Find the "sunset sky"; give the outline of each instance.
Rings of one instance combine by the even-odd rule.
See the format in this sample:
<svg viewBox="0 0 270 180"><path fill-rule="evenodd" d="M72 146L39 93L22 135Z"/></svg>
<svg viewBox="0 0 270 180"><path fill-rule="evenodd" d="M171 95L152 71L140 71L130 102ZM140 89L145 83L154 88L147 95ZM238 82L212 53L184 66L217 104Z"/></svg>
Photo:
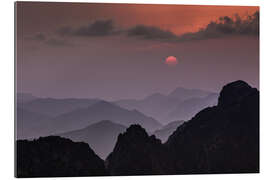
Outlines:
<svg viewBox="0 0 270 180"><path fill-rule="evenodd" d="M37 96L48 97L74 97L103 98L107 100L112 100L128 98L142 98L154 92L168 93L177 87L196 88L218 92L223 85L229 82L240 79L245 80L253 86L259 88L259 47L258 20L255 12L259 12L259 7L223 6L196 6L174 5L107 4L75 3L40 3L20 2L16 4L17 12L17 92L27 92ZM176 57L178 63L167 64L165 59L170 56Z"/></svg>

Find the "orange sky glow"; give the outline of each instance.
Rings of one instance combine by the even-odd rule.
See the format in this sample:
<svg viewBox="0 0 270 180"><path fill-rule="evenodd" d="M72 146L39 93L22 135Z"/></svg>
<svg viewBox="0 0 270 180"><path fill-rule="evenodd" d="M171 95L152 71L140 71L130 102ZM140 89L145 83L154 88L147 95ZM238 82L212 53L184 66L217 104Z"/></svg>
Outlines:
<svg viewBox="0 0 270 180"><path fill-rule="evenodd" d="M96 19L113 19L116 25L122 27L128 27L140 24L155 26L157 26L165 30L169 30L179 35L184 33L197 31L201 28L205 27L210 21L215 21L222 16L229 16L231 17L237 14L241 17L246 17L247 15L251 15L255 12L260 10L258 6L217 6L183 5L158 5L136 4L109 4L87 3L30 3L24 3L23 8L19 11L26 21L24 21L25 32L30 31L38 31L45 30L49 28L59 27L59 25L69 25L84 24Z"/></svg>

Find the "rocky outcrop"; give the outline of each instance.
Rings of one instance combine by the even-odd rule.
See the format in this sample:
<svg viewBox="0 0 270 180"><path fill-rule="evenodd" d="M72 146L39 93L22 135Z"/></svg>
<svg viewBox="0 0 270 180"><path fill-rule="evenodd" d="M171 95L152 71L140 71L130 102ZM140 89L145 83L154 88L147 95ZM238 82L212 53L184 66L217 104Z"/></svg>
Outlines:
<svg viewBox="0 0 270 180"><path fill-rule="evenodd" d="M104 164L103 160L99 158L89 146L88 144L81 142L76 143L68 139L63 138L56 136L50 136L37 139L32 141L24 140L18 140L16 144L17 144L17 165L16 163L17 172L16 177L56 177L79 176L94 176L107 175Z"/></svg>
<svg viewBox="0 0 270 180"><path fill-rule="evenodd" d="M150 136L147 133L140 125L131 125L124 133L119 135L117 142L112 153L108 157L106 161L107 167L111 175L143 175L160 174L164 174L168 173L168 167L170 167L170 159L167 158L166 148L162 145L160 140L156 139L154 135Z"/></svg>

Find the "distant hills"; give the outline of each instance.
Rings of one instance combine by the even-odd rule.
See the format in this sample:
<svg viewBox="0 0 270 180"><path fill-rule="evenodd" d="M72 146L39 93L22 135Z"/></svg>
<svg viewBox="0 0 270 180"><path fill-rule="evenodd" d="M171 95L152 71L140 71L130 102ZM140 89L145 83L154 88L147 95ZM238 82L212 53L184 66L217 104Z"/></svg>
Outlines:
<svg viewBox="0 0 270 180"><path fill-rule="evenodd" d="M29 111L35 112L41 114L43 114L50 117L55 117L62 114L75 110L79 108L83 108L88 107L98 102L100 100L96 99L80 99L70 98L64 99L46 98L35 98L34 100L28 101L20 106L22 108Z"/></svg>
<svg viewBox="0 0 270 180"><path fill-rule="evenodd" d="M92 99L83 100L81 99L49 99L37 99L23 104L17 107L17 138L19 139L32 138L42 136L46 136L81 129L86 127L92 124L105 120L110 120L110 121L124 126L128 126L132 124L140 124L146 128L150 133L162 127L161 123L152 118L145 115L136 110L128 110L120 107L112 103L100 100Z"/></svg>
<svg viewBox="0 0 270 180"><path fill-rule="evenodd" d="M87 127L82 129L64 133L62 134L57 134L60 136L68 138L74 141L82 141L88 143L99 156L104 159L108 156L110 152L112 152L114 146L116 142L117 138L119 134L125 131L126 127L122 125L118 124L112 122L107 120L103 120L103 121L98 122Z"/></svg>
<svg viewBox="0 0 270 180"><path fill-rule="evenodd" d="M20 107L17 107L17 111L16 115L17 117L16 130L17 137L19 137L19 139L25 139L33 137L44 136L45 136L49 135L50 131L48 128L49 124L50 124L51 118L43 114L40 114L36 112L32 112L24 109Z"/></svg>
<svg viewBox="0 0 270 180"><path fill-rule="evenodd" d="M17 171L20 177L72 176L97 175L138 175L171 174L190 174L213 173L259 173L259 91L251 87L244 81L235 81L224 86L218 98L218 102L216 106L205 108L196 114L191 120L183 122L176 122L169 124L160 130L166 132L166 127L171 131L175 126L179 126L169 136L168 140L163 143L154 135L151 135L139 124L129 126L127 129L118 135L114 148L104 162L99 158L95 154L86 143L81 143L80 146L74 142L57 137L48 137L32 141L17 141L17 159L18 167ZM98 134L97 130L102 129L109 124L108 129L112 127L121 127L109 121L103 121L81 130L67 133L67 135L84 138L89 135ZM103 137L98 135L95 139L99 140ZM67 146L62 142L69 142Z"/></svg>
<svg viewBox="0 0 270 180"><path fill-rule="evenodd" d="M181 119L188 120L192 118L194 116L201 110L207 107L211 107L217 105L218 98L218 94L214 93L210 93L212 94L209 94L205 97L200 97L202 98L197 97L188 99L183 101L178 104L168 113L167 118L172 120L176 120Z"/></svg>
<svg viewBox="0 0 270 180"><path fill-rule="evenodd" d="M103 120L109 120L112 122L124 125L124 126L128 126L132 124L140 124L150 131L153 131L160 128L162 126L159 122L154 119L143 114L136 110L128 110L120 107L112 103L104 101L99 101L93 105L86 108L77 109L68 113L58 116L54 119L55 125L55 129L62 132L79 129L87 126L91 124L96 123Z"/></svg>
<svg viewBox="0 0 270 180"><path fill-rule="evenodd" d="M177 88L168 95L168 97L172 98L176 98L181 101L183 101L187 100L191 98L202 98L208 96L210 94L212 94L212 92L202 90L198 89L189 89L181 87L179 87Z"/></svg>
<svg viewBox="0 0 270 180"><path fill-rule="evenodd" d="M133 100L131 99L115 101L115 103L124 108L132 110L132 109L136 109L141 112L156 119L164 124L166 124L176 120L183 119L187 120L192 118L197 112L206 107L215 105L217 104L218 94L216 93L195 89L188 89L181 87L177 88L169 94L165 95L158 93L153 94L141 100Z"/></svg>
<svg viewBox="0 0 270 180"><path fill-rule="evenodd" d="M16 99L18 104L26 103L32 101L36 99L37 97L34 96L30 93L17 93Z"/></svg>
<svg viewBox="0 0 270 180"><path fill-rule="evenodd" d="M216 104L218 95L210 92L199 90L181 88L179 87L169 94L165 95L158 93L153 94L141 100L121 100L113 102L109 102L99 99L90 99L68 98L59 99L53 98L40 98L28 93L17 93L17 139L25 139L62 133L75 130L82 129L92 124L105 120L128 127L132 124L140 124L150 133L151 133L162 128L163 124L167 124L174 121L180 120L187 120L194 116L197 112L206 107L211 106Z"/></svg>

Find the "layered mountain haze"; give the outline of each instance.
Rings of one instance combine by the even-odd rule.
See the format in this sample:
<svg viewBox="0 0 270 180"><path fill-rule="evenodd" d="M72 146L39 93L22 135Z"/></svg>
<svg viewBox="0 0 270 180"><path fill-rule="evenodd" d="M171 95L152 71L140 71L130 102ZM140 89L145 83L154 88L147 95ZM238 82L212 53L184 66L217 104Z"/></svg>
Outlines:
<svg viewBox="0 0 270 180"><path fill-rule="evenodd" d="M154 119L143 114L136 110L127 110L109 102L104 101L100 101L95 104L86 108L81 108L59 116L54 119L55 123L55 130L62 132L79 129L79 128L83 128L91 124L96 123L103 120L109 120L115 123L121 124L125 126L128 126L132 124L140 124L145 127L149 131L153 131L160 128L162 126L159 122Z"/></svg>
<svg viewBox="0 0 270 180"><path fill-rule="evenodd" d="M156 135L149 135L142 125L136 124L128 127L109 121L100 121L85 128L61 134L60 136L67 137L75 141L83 141L88 143L90 147L85 143L73 142L69 140L58 137L47 137L32 141L22 140L17 141L18 153L18 172L17 176L22 177L70 176L101 175L139 175L178 174L223 173L254 173L259 172L259 91L255 88L253 88L243 81L235 81L224 86L218 97L218 105L203 109L199 112L189 121L177 121L170 123L154 132ZM107 102L102 101L91 107L99 114L100 106L111 110L110 112L119 112L119 107ZM94 151L105 159L106 158L105 162L96 155ZM112 106L118 110L112 110ZM157 137L162 139L163 143Z"/></svg>
<svg viewBox="0 0 270 180"><path fill-rule="evenodd" d="M19 107L17 117L18 130L17 137L19 139L32 138L41 136L50 135L81 129L86 127L90 125L101 121L106 120L126 126L133 124L140 124L145 127L146 127L149 132L152 132L162 127L160 123L154 119L143 114L136 110L127 110L120 107L111 103L104 101L99 101L91 105L85 108L77 108L76 103L73 107L71 102L71 104L67 106L66 101L60 102L62 100L56 100L60 104L64 104L64 107L58 106L57 105L58 109L48 108L42 111L41 112L42 108L32 108L33 112L28 110L32 105L27 104ZM61 114L56 117L51 117L46 115L48 112L57 114ZM62 114L60 112L66 111L67 108L76 109L66 113ZM47 106L48 101L45 101L45 105L38 103L41 107ZM38 112L33 111L38 109Z"/></svg>
<svg viewBox="0 0 270 180"><path fill-rule="evenodd" d="M259 48L260 42L259 21L259 6L228 6L144 4L92 3L37 2L15 2L16 67L15 78L16 96L15 121L17 176L22 177L142 175L160 175L214 173L259 173L259 90Z"/></svg>
<svg viewBox="0 0 270 180"><path fill-rule="evenodd" d="M178 127L186 121L174 121L172 122L171 122L166 125L165 125L160 129L155 131L153 134L159 139L163 142L167 141L168 138L177 128Z"/></svg>
<svg viewBox="0 0 270 180"><path fill-rule="evenodd" d="M181 119L187 120L192 118L197 112L206 107L216 105L217 103L218 94L202 90L196 89L188 89L179 87L167 95L164 95L160 93L156 93L148 96L141 100L133 100L131 99L115 101L115 103L124 108L131 109L129 110L135 109L156 119L162 123L165 124Z"/></svg>
<svg viewBox="0 0 270 180"><path fill-rule="evenodd" d="M18 113L17 118L18 129L17 136L18 139L32 138L56 134L85 128L90 125L104 120L108 120L114 123L120 124L127 127L132 124L141 124L150 134L157 130L162 129L162 124L167 124L174 121L180 120L187 120L191 118L200 110L209 106L215 105L217 100L217 94L200 90L180 88L177 88L168 95L164 95L159 93L152 94L141 100L135 100L131 99L109 102L99 99L89 99L67 98L62 99L52 98L42 98L36 97L30 94L25 94L21 93L17 95L21 102L17 104Z"/></svg>
<svg viewBox="0 0 270 180"><path fill-rule="evenodd" d="M168 119L175 120L181 119L188 120L190 119L201 110L207 107L209 107L217 105L218 98L218 94L216 93L212 93L210 94L209 94L205 97L196 97L185 100L176 105L173 110L170 111L167 116Z"/></svg>
<svg viewBox="0 0 270 180"><path fill-rule="evenodd" d="M104 120L91 125L82 129L77 130L60 134L58 135L64 137L65 137L77 142L80 141L88 143L90 147L92 147L95 152L103 159L105 159L113 149L114 146L116 142L117 138L119 134L125 131L126 127L120 124L117 124L112 122L108 120Z"/></svg>
<svg viewBox="0 0 270 180"><path fill-rule="evenodd" d="M100 100L96 99L82 99L68 98L64 99L48 98L36 98L33 100L25 103L20 106L21 107L25 109L30 111L35 112L46 115L46 116L55 117L62 114L67 113L73 110L80 108L88 107L98 102Z"/></svg>
<svg viewBox="0 0 270 180"><path fill-rule="evenodd" d="M17 116L16 127L16 134L18 139L25 139L34 137L45 136L49 135L50 133L51 132L49 127L48 127L51 122L51 118L43 114L40 114L36 112L32 112L24 109L20 107L17 107L16 116Z"/></svg>
<svg viewBox="0 0 270 180"><path fill-rule="evenodd" d="M191 98L202 98L207 96L213 92L211 92L198 89L189 89L181 87L179 87L177 88L168 95L169 96L167 97L176 98L181 101L183 101L187 100Z"/></svg>

